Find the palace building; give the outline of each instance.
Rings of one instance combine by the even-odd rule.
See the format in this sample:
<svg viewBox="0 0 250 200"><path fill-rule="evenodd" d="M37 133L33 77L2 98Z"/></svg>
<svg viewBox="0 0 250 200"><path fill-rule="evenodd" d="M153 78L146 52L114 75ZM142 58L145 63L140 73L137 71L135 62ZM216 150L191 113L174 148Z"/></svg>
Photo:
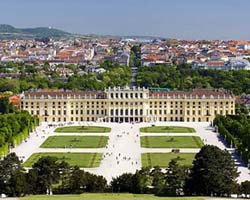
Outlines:
<svg viewBox="0 0 250 200"><path fill-rule="evenodd" d="M132 88L125 87L123 88L118 87L107 89L103 91L75 91L53 90L44 90L30 91L20 94L20 110L27 110L30 114L37 115L41 121L54 122L85 121L121 122L141 122L164 121L206 122L211 122L217 114L224 115L235 113L235 98L233 94L227 91L219 89L197 89L189 91L150 90L145 88L134 87Z"/></svg>

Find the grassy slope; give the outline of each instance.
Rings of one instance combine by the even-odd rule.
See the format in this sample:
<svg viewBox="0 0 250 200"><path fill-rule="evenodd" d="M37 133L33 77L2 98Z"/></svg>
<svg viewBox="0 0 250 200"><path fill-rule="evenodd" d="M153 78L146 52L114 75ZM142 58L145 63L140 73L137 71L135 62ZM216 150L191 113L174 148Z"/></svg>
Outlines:
<svg viewBox="0 0 250 200"><path fill-rule="evenodd" d="M158 197L151 195L128 194L83 194L81 195L66 195L48 196L44 196L46 195L40 196L33 196L21 198L19 199L23 200L69 200L203 200L206 198L198 197Z"/></svg>
<svg viewBox="0 0 250 200"><path fill-rule="evenodd" d="M105 147L108 141L108 137L104 136L50 136L41 146L41 148L84 148L101 148Z"/></svg>

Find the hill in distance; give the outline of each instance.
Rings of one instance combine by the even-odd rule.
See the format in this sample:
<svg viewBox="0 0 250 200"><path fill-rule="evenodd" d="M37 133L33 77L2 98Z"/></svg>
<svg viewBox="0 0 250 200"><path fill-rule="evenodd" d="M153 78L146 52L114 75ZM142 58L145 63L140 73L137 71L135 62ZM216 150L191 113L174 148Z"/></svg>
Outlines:
<svg viewBox="0 0 250 200"><path fill-rule="evenodd" d="M158 39L161 37L147 36L123 36L109 35L89 34L75 34L63 31L58 29L47 27L27 28L17 28L13 26L6 24L0 24L0 40L9 39L27 39L44 38L44 37L56 39L62 39L75 38L75 37L88 39L99 38L124 38L145 39Z"/></svg>
<svg viewBox="0 0 250 200"><path fill-rule="evenodd" d="M45 27L29 28L16 28L10 25L4 24L0 24L0 39L25 39L29 38L32 39L37 38L41 38L45 37L59 39L64 38L68 38L74 35L71 35L73 34L64 31L52 28Z"/></svg>

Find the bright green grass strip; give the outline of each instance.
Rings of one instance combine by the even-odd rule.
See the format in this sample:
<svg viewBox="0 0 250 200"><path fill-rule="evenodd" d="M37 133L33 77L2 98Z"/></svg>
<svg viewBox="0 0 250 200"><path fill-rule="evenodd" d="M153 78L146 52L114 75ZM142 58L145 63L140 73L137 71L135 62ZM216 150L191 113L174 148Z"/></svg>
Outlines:
<svg viewBox="0 0 250 200"><path fill-rule="evenodd" d="M201 197L157 197L153 195L149 194L124 194L110 194L102 193L104 194L96 193L90 194L86 193L88 194L74 195L57 195L49 196L45 195L31 196L20 198L22 200L205 200L205 198Z"/></svg>
<svg viewBox="0 0 250 200"><path fill-rule="evenodd" d="M32 167L32 165L38 161L40 157L47 156L51 156L56 157L60 160L62 161L63 160L69 163L69 165L74 166L78 166L82 168L90 168L97 167L99 166L102 159L102 154L100 153L33 153L23 165L25 167Z"/></svg>
<svg viewBox="0 0 250 200"><path fill-rule="evenodd" d="M193 161L196 154L194 153L143 153L142 156L142 166L145 167L150 167L159 166L163 168L166 168L171 160L173 159L177 159L178 163L181 165L191 166Z"/></svg>
<svg viewBox="0 0 250 200"><path fill-rule="evenodd" d="M63 127L60 127L55 130L55 132L62 133L107 133L111 131L111 128L107 127L91 126L67 126Z"/></svg>
<svg viewBox="0 0 250 200"><path fill-rule="evenodd" d="M146 127L140 128L140 132L151 133L192 133L196 132L194 128L187 127L173 126L153 126L149 127Z"/></svg>
<svg viewBox="0 0 250 200"><path fill-rule="evenodd" d="M144 136L140 138L141 140L141 146L145 148L200 148L204 145L200 138L201 137L195 136Z"/></svg>
<svg viewBox="0 0 250 200"><path fill-rule="evenodd" d="M108 141L108 137L106 136L51 136L39 147L44 148L101 148L105 147Z"/></svg>

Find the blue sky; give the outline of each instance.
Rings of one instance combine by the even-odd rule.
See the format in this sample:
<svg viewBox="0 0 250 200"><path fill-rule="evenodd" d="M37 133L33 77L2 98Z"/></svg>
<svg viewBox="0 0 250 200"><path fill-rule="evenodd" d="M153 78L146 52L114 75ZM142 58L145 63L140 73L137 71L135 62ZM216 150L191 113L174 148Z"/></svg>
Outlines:
<svg viewBox="0 0 250 200"><path fill-rule="evenodd" d="M71 32L87 34L92 33L100 34L123 35L147 35L168 37L184 39L246 39L250 40L250 0L0 0L0 24L10 24L19 27L28 27L51 26Z"/></svg>

